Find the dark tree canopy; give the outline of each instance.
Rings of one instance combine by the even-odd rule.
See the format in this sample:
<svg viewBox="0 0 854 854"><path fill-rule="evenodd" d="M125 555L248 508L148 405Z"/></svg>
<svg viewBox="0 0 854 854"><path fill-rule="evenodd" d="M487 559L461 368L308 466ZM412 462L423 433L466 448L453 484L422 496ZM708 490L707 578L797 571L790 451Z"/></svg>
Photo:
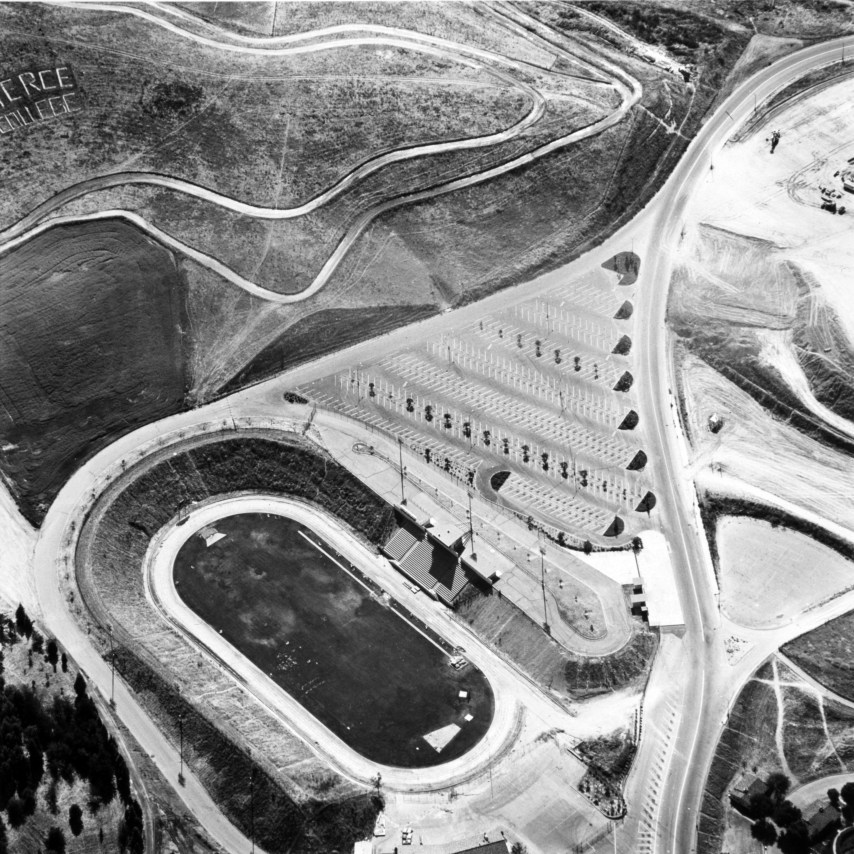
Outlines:
<svg viewBox="0 0 854 854"><path fill-rule="evenodd" d="M781 772L772 772L768 777L766 781L767 791L772 798L779 799L784 797L789 790L791 783L790 779L786 775Z"/></svg>
<svg viewBox="0 0 854 854"><path fill-rule="evenodd" d="M775 824L781 827L788 827L801 819L801 810L788 800L785 800L776 806L772 816Z"/></svg>
<svg viewBox="0 0 854 854"><path fill-rule="evenodd" d="M83 829L82 810L80 806L75 803L69 809L69 827L74 837L79 836Z"/></svg>
<svg viewBox="0 0 854 854"><path fill-rule="evenodd" d="M46 851L52 854L64 854L66 846L65 838L61 829L53 825L49 830L45 840Z"/></svg>
<svg viewBox="0 0 854 854"><path fill-rule="evenodd" d="M766 818L762 818L754 823L751 828L751 836L763 845L773 845L777 840L777 832L773 824Z"/></svg>

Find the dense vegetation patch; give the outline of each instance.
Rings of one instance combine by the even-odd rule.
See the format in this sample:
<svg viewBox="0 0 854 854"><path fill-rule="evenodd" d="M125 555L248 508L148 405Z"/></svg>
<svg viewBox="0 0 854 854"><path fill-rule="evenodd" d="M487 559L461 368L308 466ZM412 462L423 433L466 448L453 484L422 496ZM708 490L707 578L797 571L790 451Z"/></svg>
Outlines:
<svg viewBox="0 0 854 854"><path fill-rule="evenodd" d="M61 781L70 786L77 778L89 783L88 811L93 814L119 797L124 809L124 818L119 829L118 842L121 853L141 854L145 847L141 808L132 793L128 768L113 737L109 735L87 690L87 683L80 672L76 676L73 698L54 693L49 699L35 690L35 683L18 685L5 684L3 655L0 651L0 812L5 810L9 827L20 830L37 811L37 794L43 782L47 783L46 800L56 814L56 787ZM0 648L29 642L28 656L31 664L33 655L43 655L55 670L60 659L56 642L44 640L20 605L14 621L0 613ZM82 830L82 809L75 803L69 811L68 830L76 837ZM64 831L58 826L51 829L47 847L55 852L65 849ZM0 842L5 841L5 827L0 822ZM67 670L67 659L62 654L62 668Z"/></svg>
<svg viewBox="0 0 854 854"><path fill-rule="evenodd" d="M588 0L581 5L588 10L611 20L639 39L649 44L664 47L682 60L696 61L700 47L714 47L725 41L728 31L710 17L694 14L688 10L657 5L653 6L630 2L602 2L598 0Z"/></svg>
<svg viewBox="0 0 854 854"><path fill-rule="evenodd" d="M720 854L725 825L725 793L732 782L747 768L751 755L769 741L773 746L774 728L768 721L776 722L776 700L772 686L751 679L738 695L716 749L704 792L698 824L698 854Z"/></svg>

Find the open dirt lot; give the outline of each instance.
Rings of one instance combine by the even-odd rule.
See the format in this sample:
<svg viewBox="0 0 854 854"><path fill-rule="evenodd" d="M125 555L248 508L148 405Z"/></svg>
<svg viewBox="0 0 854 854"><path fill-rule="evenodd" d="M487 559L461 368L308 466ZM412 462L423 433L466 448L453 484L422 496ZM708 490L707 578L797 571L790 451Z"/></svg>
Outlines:
<svg viewBox="0 0 854 854"><path fill-rule="evenodd" d="M693 450L691 458L692 472L712 488L718 473L729 475L849 528L854 526L853 493L850 481L850 459L847 454L828 448L772 416L748 394L699 359L689 356L684 359L680 372L687 413L687 424ZM716 435L708 429L708 418L714 414L724 419L724 426Z"/></svg>
<svg viewBox="0 0 854 854"><path fill-rule="evenodd" d="M729 145L715 161L687 216L668 317L688 348L731 378L780 418L794 411L798 428L832 446L842 446L838 434L851 435L851 378L854 311L849 284L854 265L851 216L843 211L850 196L843 188L841 174L854 154L854 124L844 106L854 84L843 68L834 67L836 76L827 83L789 98ZM770 136L776 130L782 135L772 154Z"/></svg>
<svg viewBox="0 0 854 854"><path fill-rule="evenodd" d="M78 463L115 437L151 421L182 409L186 386L182 337L185 289L173 255L136 229L116 220L57 227L0 256L0 279L4 309L0 335L0 436L3 444L0 466L10 483L23 514L33 523L39 523L49 502Z"/></svg>
<svg viewBox="0 0 854 854"><path fill-rule="evenodd" d="M736 623L752 628L770 628L791 622L805 609L854 585L854 564L831 549L816 542L803 534L748 517L728 517L718 521L716 532L720 571L718 580L721 593L720 603L723 613Z"/></svg>

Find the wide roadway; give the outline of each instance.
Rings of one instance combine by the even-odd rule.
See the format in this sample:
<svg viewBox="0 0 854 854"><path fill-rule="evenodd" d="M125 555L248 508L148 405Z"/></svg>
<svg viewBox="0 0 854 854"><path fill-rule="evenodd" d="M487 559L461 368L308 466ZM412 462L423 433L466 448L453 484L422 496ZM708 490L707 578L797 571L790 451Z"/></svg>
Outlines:
<svg viewBox="0 0 854 854"><path fill-rule="evenodd" d="M668 526L687 631L685 639L689 674L678 733L668 757L666 782L659 805L654 849L682 854L696 849L695 823L707 772L734 688L728 679L707 551L694 503L693 487L684 471L684 441L675 420L664 321L672 253L678 245L682 214L690 191L709 168L714 154L753 108L754 98L763 99L806 73L839 59L843 38L804 49L771 65L737 88L708 121L658 195L639 216L602 245L559 270L453 313L453 321L462 323L536 295L623 250L634 237L643 263L638 288L636 352L644 368L637 380L647 416L655 425L647 431L651 457L661 470L662 510ZM101 488L103 474L160 434L240 411L240 398L268 394L279 398L281 390L433 336L447 326L449 318L442 315L333 354L212 405L141 428L110 446L84 465L65 486L49 510L40 533L35 560L36 585L44 621L104 695L110 692L110 670L71 613L57 580L65 568L61 559L67 536L66 521L75 515L91 488ZM178 754L120 682L116 684L117 713L171 782L177 779ZM188 774L186 787L177 791L214 840L230 851L248 851L249 841L227 821L197 780ZM652 746L642 743L639 765L646 763Z"/></svg>

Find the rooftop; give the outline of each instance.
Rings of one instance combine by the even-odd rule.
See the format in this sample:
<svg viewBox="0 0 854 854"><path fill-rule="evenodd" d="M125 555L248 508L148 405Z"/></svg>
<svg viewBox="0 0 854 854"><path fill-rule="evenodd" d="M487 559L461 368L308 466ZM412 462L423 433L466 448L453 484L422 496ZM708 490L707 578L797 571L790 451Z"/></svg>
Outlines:
<svg viewBox="0 0 854 854"><path fill-rule="evenodd" d="M464 564L482 578L489 580L498 573L504 575L510 572L515 566L513 561L493 548L483 541L479 539L472 543L467 543L461 557Z"/></svg>
<svg viewBox="0 0 854 854"><path fill-rule="evenodd" d="M459 541L468 531L468 526L440 505L433 499L423 492L418 492L408 496L405 503L397 505L399 511L411 519L418 525L426 529L430 535L445 546L450 547Z"/></svg>
<svg viewBox="0 0 854 854"><path fill-rule="evenodd" d="M455 854L508 854L509 850L506 840L486 843L477 847L466 849L462 851L455 852Z"/></svg>
<svg viewBox="0 0 854 854"><path fill-rule="evenodd" d="M660 532L648 531L641 534L644 548L637 554L637 558L648 610L650 626L684 626L684 619L676 585L675 572L666 540Z"/></svg>

